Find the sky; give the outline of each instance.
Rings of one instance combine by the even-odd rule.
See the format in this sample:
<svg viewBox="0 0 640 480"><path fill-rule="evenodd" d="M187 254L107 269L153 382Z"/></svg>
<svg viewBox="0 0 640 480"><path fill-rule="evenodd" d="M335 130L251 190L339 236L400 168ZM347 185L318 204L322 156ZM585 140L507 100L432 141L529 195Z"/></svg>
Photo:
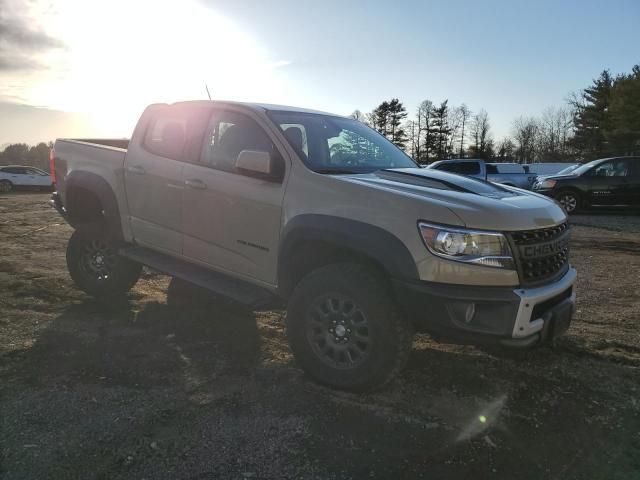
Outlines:
<svg viewBox="0 0 640 480"><path fill-rule="evenodd" d="M508 135L514 118L539 114L547 107L564 105L569 94L583 88L605 68L614 73L627 72L640 61L640 40L637 29L640 18L640 0L537 0L366 1L324 0L109 0L0 0L0 146L10 142L34 143L55 138L85 136L128 137L146 104L206 98L206 83L214 99L254 101L301 106L346 115L357 109L368 112L385 99L400 98L411 115L423 99L468 105L472 111L487 109L495 139Z"/></svg>

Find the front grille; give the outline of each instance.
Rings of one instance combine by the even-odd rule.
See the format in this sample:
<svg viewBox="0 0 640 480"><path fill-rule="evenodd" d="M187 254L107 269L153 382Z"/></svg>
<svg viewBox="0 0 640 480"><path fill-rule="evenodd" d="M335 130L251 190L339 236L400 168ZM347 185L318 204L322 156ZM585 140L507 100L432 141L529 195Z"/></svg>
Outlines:
<svg viewBox="0 0 640 480"><path fill-rule="evenodd" d="M565 221L565 223L552 227L541 229L523 231L513 232L511 234L512 239L516 245L520 245L544 242L552 239L568 229L569 225Z"/></svg>
<svg viewBox="0 0 640 480"><path fill-rule="evenodd" d="M569 266L569 226L566 222L557 226L541 229L513 232L509 234L514 247L514 253L522 284L527 286L544 283L556 279L566 272Z"/></svg>

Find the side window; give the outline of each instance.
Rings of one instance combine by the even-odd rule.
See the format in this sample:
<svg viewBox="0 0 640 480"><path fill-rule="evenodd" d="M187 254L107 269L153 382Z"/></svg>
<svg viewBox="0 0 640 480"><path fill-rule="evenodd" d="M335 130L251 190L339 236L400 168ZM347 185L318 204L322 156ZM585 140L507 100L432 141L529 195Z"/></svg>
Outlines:
<svg viewBox="0 0 640 480"><path fill-rule="evenodd" d="M212 115L207 129L199 163L212 168L234 173L240 174L236 167L236 162L239 155L243 150L247 150L268 152L271 156L274 168L282 173L283 163L276 148L267 134L255 121L246 115L231 111L218 111Z"/></svg>
<svg viewBox="0 0 640 480"><path fill-rule="evenodd" d="M209 116L210 109L206 107L199 107L186 104L178 104L165 107L159 110L151 120L146 130L143 145L146 150L154 154L167 158L180 161L198 161L203 135Z"/></svg>
<svg viewBox="0 0 640 480"><path fill-rule="evenodd" d="M636 177L640 177L640 160L636 159L634 160L629 161L629 169L628 176Z"/></svg>
<svg viewBox="0 0 640 480"><path fill-rule="evenodd" d="M611 176L622 177L631 176L631 162L625 159L623 160L618 160L614 162L613 169L613 175Z"/></svg>
<svg viewBox="0 0 640 480"><path fill-rule="evenodd" d="M466 175L471 175L480 173L480 167L478 163L474 162L462 162L460 163L449 163L441 164L437 169L459 174Z"/></svg>
<svg viewBox="0 0 640 480"><path fill-rule="evenodd" d="M455 166L455 164L451 164L443 163L445 164L441 164L435 167L437 170L441 170L443 171L456 173Z"/></svg>
<svg viewBox="0 0 640 480"><path fill-rule="evenodd" d="M619 160L614 160L605 162L593 168L589 173L590 176L603 177L623 177L631 175L630 168L630 162L624 158Z"/></svg>
<svg viewBox="0 0 640 480"><path fill-rule="evenodd" d="M479 163L475 162L464 162L460 164L461 168L460 172L461 174L470 175L479 174L480 172L480 167Z"/></svg>

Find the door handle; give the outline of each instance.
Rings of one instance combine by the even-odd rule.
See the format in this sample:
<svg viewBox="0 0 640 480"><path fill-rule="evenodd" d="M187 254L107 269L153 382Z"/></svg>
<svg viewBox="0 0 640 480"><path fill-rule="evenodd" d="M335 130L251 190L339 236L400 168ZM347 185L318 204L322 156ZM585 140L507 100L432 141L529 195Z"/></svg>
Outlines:
<svg viewBox="0 0 640 480"><path fill-rule="evenodd" d="M184 184L188 187L194 189L200 189L202 190L207 188L206 184L202 181L198 179L189 179L184 182Z"/></svg>
<svg viewBox="0 0 640 480"><path fill-rule="evenodd" d="M134 166L129 166L127 167L127 171L130 173L144 175L142 174L146 174L146 173L145 169L141 166L137 165L132 165Z"/></svg>

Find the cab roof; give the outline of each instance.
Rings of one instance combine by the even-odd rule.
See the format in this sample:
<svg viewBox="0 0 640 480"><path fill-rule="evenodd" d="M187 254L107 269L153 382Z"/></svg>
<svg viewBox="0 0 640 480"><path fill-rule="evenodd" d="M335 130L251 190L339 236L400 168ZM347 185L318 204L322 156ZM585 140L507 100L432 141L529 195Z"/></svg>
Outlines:
<svg viewBox="0 0 640 480"><path fill-rule="evenodd" d="M274 104L247 102L232 101L222 100L194 100L190 101L186 101L176 102L172 105L184 104L201 105L229 105L242 106L253 110L264 111L282 111L298 113L307 113L334 116L343 116L327 112L316 110L298 107Z"/></svg>

